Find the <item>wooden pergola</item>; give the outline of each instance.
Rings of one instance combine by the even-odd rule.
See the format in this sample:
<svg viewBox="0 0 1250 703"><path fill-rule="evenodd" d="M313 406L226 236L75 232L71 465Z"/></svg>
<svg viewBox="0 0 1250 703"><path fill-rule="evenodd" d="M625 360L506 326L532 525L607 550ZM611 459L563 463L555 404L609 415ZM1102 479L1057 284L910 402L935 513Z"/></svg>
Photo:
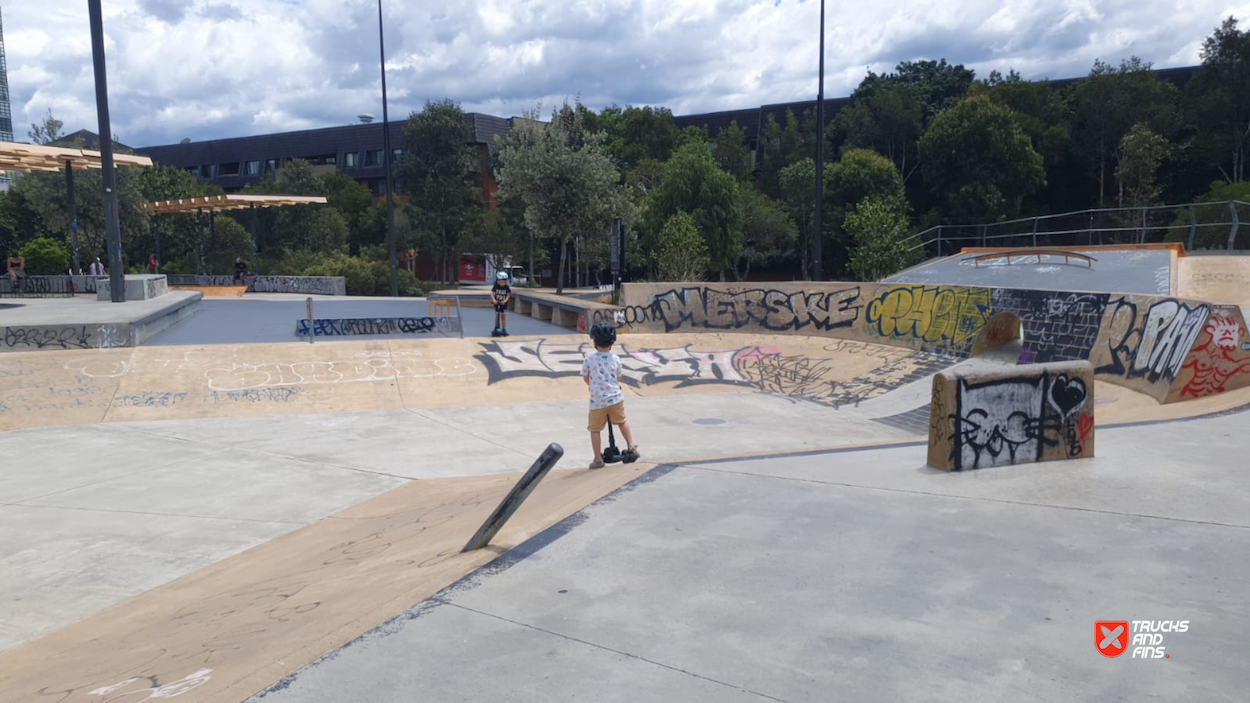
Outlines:
<svg viewBox="0 0 1250 703"><path fill-rule="evenodd" d="M253 212L251 235L254 253L256 249L255 208L283 207L300 205L327 204L327 198L319 196L225 194L226 195L203 196L151 202L144 205L142 209L152 214L196 214L202 217L207 210L209 217L208 227L210 238L215 236L215 219L212 214L217 211L249 210ZM201 274L207 274L203 232L201 231L200 247ZM160 262L159 239L158 234L156 257Z"/></svg>
<svg viewBox="0 0 1250 703"><path fill-rule="evenodd" d="M0 142L0 171L20 173L65 171L71 234L73 270L81 273L79 258L75 196L73 177L73 169L103 169L102 155L99 151L8 142ZM113 158L114 166L152 166L153 162L149 157L114 153Z"/></svg>

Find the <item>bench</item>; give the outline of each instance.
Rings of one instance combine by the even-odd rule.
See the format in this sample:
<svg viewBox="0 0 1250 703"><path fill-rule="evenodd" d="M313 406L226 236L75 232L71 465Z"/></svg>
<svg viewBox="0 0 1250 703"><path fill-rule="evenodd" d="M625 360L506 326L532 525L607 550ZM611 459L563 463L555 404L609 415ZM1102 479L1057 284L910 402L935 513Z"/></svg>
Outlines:
<svg viewBox="0 0 1250 703"><path fill-rule="evenodd" d="M1053 249L1021 249L1008 251L993 252L963 259L965 261L970 260L974 262L974 266L979 267L980 262L996 259L1006 258L1009 266L1014 257L1022 257L1037 256L1037 263L1042 263L1042 256L1062 256L1066 265L1073 259L1085 262L1092 269L1092 263L1097 260L1087 255L1077 252Z"/></svg>

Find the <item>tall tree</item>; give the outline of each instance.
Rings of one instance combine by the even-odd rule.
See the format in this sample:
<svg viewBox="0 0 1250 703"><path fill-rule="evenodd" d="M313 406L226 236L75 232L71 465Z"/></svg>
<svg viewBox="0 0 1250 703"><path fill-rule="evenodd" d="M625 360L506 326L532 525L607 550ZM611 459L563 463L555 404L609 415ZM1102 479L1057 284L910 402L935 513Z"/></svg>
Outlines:
<svg viewBox="0 0 1250 703"><path fill-rule="evenodd" d="M1119 146L1116 176L1119 187L1119 207L1136 207L1156 204L1159 194L1156 180L1160 166L1169 153L1169 142L1143 124L1136 124L1122 138Z"/></svg>
<svg viewBox="0 0 1250 703"><path fill-rule="evenodd" d="M477 172L478 154L474 145L471 124L458 104L450 99L434 102L428 100L422 111L411 115L403 129L404 158L400 161L397 176L398 183L425 219L420 228L429 234L429 246L432 250L441 275L448 280L452 274L447 262L456 260L459 240L474 212L485 206L474 183Z"/></svg>
<svg viewBox="0 0 1250 703"><path fill-rule="evenodd" d="M882 75L870 72L852 94L852 101L864 99L891 85L903 85L912 88L922 104L925 125L941 111L951 106L965 95L975 77L974 72L960 64L952 65L942 60L905 61L898 64L894 72Z"/></svg>
<svg viewBox="0 0 1250 703"><path fill-rule="evenodd" d="M58 141L63 137L63 122L54 117L51 109L49 108L44 118L38 123L32 123L28 136L33 144L48 145Z"/></svg>
<svg viewBox="0 0 1250 703"><path fill-rule="evenodd" d="M746 180L751 174L753 164L751 151L747 144L746 130L738 125L737 121L732 121L729 127L721 129L713 140L713 155L718 167L732 175L740 181Z"/></svg>
<svg viewBox="0 0 1250 703"><path fill-rule="evenodd" d="M1198 130L1194 145L1198 158L1230 183L1239 183L1247 178L1248 140L1250 136L1250 32L1240 31L1236 18L1228 17L1203 43L1201 51L1202 69L1186 86L1184 106L1188 117Z"/></svg>
<svg viewBox="0 0 1250 703"><path fill-rule="evenodd" d="M583 116L582 123L586 124L588 131L600 131L605 132L604 151L612 157L623 172L630 172L644 160L667 161L676 145L679 132L671 111L665 107L629 106L622 109L614 105L603 110L593 122Z"/></svg>
<svg viewBox="0 0 1250 703"><path fill-rule="evenodd" d="M994 221L1016 214L1024 197L1038 190L1045 184L1045 173L1042 161L1010 109L982 95L967 98L937 115L919 143L919 151L926 180L944 202L948 214L980 221Z"/></svg>
<svg viewBox="0 0 1250 703"><path fill-rule="evenodd" d="M881 198L867 197L850 209L845 220L845 226L854 244L850 252L848 267L857 278L866 281L876 281L911 264L915 259L904 242L908 229L908 222L904 212L904 204L895 198Z"/></svg>
<svg viewBox="0 0 1250 703"><path fill-rule="evenodd" d="M1115 67L1098 60L1087 78L1075 84L1071 91L1071 102L1074 113L1074 147L1084 158L1089 173L1097 185L1097 207L1105 207L1107 195L1113 192L1109 182L1114 174L1116 152L1121 140L1134 124L1141 123L1166 136L1175 129L1177 89L1172 84L1162 80L1151 69L1151 65L1134 56Z"/></svg>
<svg viewBox="0 0 1250 703"><path fill-rule="evenodd" d="M896 82L883 85L858 99L835 116L834 127L843 141L843 149L871 149L887 157L894 165L905 181L911 176L917 165L916 153L918 141L923 131L925 108L920 90L914 85Z"/></svg>
<svg viewBox="0 0 1250 703"><path fill-rule="evenodd" d="M647 204L653 229L661 229L654 223L665 223L679 212L689 213L693 217L698 230L708 245L709 263L711 270L718 272L721 280L725 280L725 274L735 266L742 248L741 209L738 199L738 184L734 177L717 166L712 154L705 145L690 143L678 149L666 166L663 180L649 195Z"/></svg>
<svg viewBox="0 0 1250 703"><path fill-rule="evenodd" d="M792 254L798 233L797 226L791 217L785 204L774 200L758 191L753 185L739 184L739 194L742 211L743 246L739 260L733 271L737 281L745 280L753 267L765 265Z"/></svg>
<svg viewBox="0 0 1250 703"><path fill-rule="evenodd" d="M556 242L560 251L557 278L557 292L563 292L569 243L577 236L589 233L606 235L608 226L613 217L620 216L630 208L619 172L603 146L604 137L601 132L589 132L586 128L584 114L565 103L561 109L554 112L550 122L544 125L535 119L519 123L501 143L497 156L496 176L501 198L516 198L524 204L524 222L536 236Z"/></svg>
<svg viewBox="0 0 1250 703"><path fill-rule="evenodd" d="M798 234L796 247L799 254L799 262L804 280L810 280L812 275L811 263L812 245L815 234L816 171L814 158L805 158L782 169L779 175L779 187L790 210L790 215L796 224ZM826 185L831 172L826 170L825 175Z"/></svg>

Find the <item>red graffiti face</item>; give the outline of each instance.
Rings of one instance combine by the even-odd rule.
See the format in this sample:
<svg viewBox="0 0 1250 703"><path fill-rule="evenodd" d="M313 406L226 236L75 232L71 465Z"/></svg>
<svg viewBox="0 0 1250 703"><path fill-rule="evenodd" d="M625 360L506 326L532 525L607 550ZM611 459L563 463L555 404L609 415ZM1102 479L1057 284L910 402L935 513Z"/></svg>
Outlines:
<svg viewBox="0 0 1250 703"><path fill-rule="evenodd" d="M1212 340L1218 347L1228 350L1235 350L1241 330L1237 321L1221 314L1213 314L1208 322L1206 331L1211 335Z"/></svg>

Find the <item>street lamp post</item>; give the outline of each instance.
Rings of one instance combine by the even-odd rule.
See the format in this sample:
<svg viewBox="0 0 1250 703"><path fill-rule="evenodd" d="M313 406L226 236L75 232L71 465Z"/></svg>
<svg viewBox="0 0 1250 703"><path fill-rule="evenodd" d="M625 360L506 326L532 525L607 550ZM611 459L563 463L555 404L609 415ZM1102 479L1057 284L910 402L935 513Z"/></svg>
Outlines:
<svg viewBox="0 0 1250 703"><path fill-rule="evenodd" d="M394 219L392 160L392 151L389 126L385 64L382 0L378 0L379 36L382 99L383 105L384 159L386 175L387 221L387 237L390 273L390 284L391 296L398 296L398 276Z"/></svg>
<svg viewBox="0 0 1250 703"><path fill-rule="evenodd" d="M822 229L824 159L824 102L823 91L825 52L825 1L821 0L820 19L820 39L819 78L817 108L817 126L816 187L813 280L818 281L822 280L823 274L822 240L823 234Z"/></svg>
<svg viewBox="0 0 1250 703"><path fill-rule="evenodd" d="M104 210L109 268L111 303L125 302L124 274L113 156L113 149L108 102L104 39L102 25L101 0L88 0L98 118L102 172Z"/></svg>

